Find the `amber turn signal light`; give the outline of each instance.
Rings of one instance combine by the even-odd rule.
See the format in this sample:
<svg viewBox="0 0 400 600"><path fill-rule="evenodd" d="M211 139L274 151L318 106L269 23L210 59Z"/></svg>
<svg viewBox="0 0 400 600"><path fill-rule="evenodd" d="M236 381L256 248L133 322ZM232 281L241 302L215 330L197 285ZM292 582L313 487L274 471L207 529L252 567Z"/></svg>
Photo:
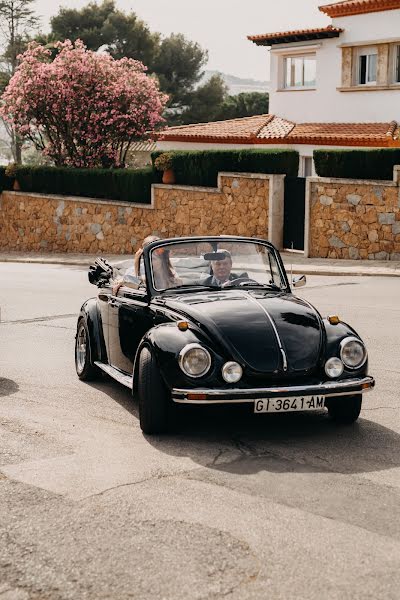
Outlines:
<svg viewBox="0 0 400 600"><path fill-rule="evenodd" d="M178 329L181 331L187 331L189 328L189 323L185 321L179 321L177 324Z"/></svg>
<svg viewBox="0 0 400 600"><path fill-rule="evenodd" d="M339 317L335 315L336 316L328 316L328 321L331 323L329 324L335 325L339 324L340 320L340 318Z"/></svg>
<svg viewBox="0 0 400 600"><path fill-rule="evenodd" d="M188 393L187 398L192 401L206 400L207 399L207 395L206 394L196 393Z"/></svg>

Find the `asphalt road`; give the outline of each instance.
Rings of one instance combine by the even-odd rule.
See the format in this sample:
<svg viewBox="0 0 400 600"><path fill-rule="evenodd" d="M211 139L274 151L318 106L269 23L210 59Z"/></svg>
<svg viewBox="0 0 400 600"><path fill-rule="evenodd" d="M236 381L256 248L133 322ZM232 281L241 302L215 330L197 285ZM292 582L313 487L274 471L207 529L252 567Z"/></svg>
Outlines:
<svg viewBox="0 0 400 600"><path fill-rule="evenodd" d="M371 373L377 378L377 390L366 395L361 418L353 427L336 427L324 413L257 416L240 407L213 409L182 407L179 433L166 437L143 437L138 423L137 408L128 391L108 379L91 385L80 382L75 375L73 356L76 314L82 301L96 292L81 268L2 263L0 267L0 600L112 600L139 599L191 600L228 598L234 600L266 599L295 600L400 599L400 421L399 417L400 357L400 279L309 277L309 286L297 292L317 306L323 314L337 314L357 329L369 346Z"/></svg>

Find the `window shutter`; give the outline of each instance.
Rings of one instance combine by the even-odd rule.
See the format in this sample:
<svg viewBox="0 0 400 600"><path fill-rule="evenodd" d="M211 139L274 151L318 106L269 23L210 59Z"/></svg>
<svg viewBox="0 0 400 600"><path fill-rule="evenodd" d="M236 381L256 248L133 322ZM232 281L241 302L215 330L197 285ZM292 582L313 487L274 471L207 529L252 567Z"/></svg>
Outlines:
<svg viewBox="0 0 400 600"><path fill-rule="evenodd" d="M377 62L378 60L377 69L377 85L388 85L389 81L389 58L390 54L389 49L389 44L379 44L378 47L378 51Z"/></svg>
<svg viewBox="0 0 400 600"><path fill-rule="evenodd" d="M342 49L342 87L350 87L352 84L352 47L346 47Z"/></svg>

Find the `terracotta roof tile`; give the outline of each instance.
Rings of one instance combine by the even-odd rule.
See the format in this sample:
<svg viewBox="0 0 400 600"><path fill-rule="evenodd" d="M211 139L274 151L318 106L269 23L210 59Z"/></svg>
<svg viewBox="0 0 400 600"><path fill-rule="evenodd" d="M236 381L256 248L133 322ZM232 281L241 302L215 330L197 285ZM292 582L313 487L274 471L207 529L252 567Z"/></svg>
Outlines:
<svg viewBox="0 0 400 600"><path fill-rule="evenodd" d="M250 41L252 41L258 45L269 45L305 40L321 39L325 38L338 37L343 30L343 29L328 25L328 26L321 28L294 30L282 32L271 33L249 36L247 36Z"/></svg>
<svg viewBox="0 0 400 600"><path fill-rule="evenodd" d="M170 141L216 143L259 144L296 144L363 146L379 147L390 146L400 146L399 133L399 124L395 121L384 123L305 123L297 124L279 117L269 114L217 122L198 124L169 128L158 134L159 141Z"/></svg>
<svg viewBox="0 0 400 600"><path fill-rule="evenodd" d="M261 140L264 139L284 139L292 131L295 126L293 122L288 121L279 117L275 117L259 131L257 138Z"/></svg>
<svg viewBox="0 0 400 600"><path fill-rule="evenodd" d="M259 131L273 119L274 115L265 114L255 116L229 120L172 127L165 129L158 137L159 140L175 140L175 139L200 141L206 139L212 139L216 141L222 140L226 142L239 140L244 143L248 142L257 137Z"/></svg>
<svg viewBox="0 0 400 600"><path fill-rule="evenodd" d="M311 123L297 124L287 136L287 140L291 142L299 141L301 143L307 140L314 143L322 142L323 143L330 142L331 144L335 142L341 143L352 142L368 144L381 142L385 146L388 142L389 138L393 140L397 124L393 123Z"/></svg>
<svg viewBox="0 0 400 600"><path fill-rule="evenodd" d="M348 0L320 6L319 10L331 17L336 17L347 16L366 13L397 9L400 8L400 0Z"/></svg>

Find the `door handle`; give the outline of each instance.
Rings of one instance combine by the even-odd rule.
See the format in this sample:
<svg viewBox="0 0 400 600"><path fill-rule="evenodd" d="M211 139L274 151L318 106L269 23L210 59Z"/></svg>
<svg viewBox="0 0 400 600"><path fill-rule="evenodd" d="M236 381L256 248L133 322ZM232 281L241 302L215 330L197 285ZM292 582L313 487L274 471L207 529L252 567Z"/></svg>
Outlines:
<svg viewBox="0 0 400 600"><path fill-rule="evenodd" d="M121 302L113 298L109 298L108 303L111 306L115 307L119 307L121 306Z"/></svg>

